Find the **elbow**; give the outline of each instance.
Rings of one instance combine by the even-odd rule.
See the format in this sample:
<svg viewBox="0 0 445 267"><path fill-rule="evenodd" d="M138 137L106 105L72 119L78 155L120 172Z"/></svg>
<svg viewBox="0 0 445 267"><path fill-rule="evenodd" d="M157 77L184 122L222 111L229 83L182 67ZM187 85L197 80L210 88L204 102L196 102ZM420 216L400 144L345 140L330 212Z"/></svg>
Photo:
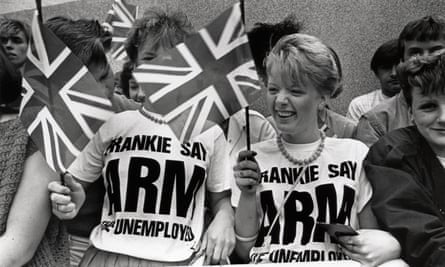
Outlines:
<svg viewBox="0 0 445 267"><path fill-rule="evenodd" d="M13 267L18 266L18 267L26 265L33 258L39 244L30 243L26 245L24 243L26 242L17 242L18 245L8 245L6 250L7 251L3 250L0 257L0 266L4 266Z"/></svg>

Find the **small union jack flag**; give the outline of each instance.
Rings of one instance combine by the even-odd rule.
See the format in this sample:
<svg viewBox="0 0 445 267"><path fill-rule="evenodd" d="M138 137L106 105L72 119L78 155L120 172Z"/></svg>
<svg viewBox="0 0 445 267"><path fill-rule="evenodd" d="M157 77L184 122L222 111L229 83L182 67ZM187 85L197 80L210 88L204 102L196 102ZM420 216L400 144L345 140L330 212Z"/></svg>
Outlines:
<svg viewBox="0 0 445 267"><path fill-rule="evenodd" d="M207 129L210 121L220 124L230 116L250 103L259 96L260 88L258 77L252 58L248 41L241 18L240 4L235 4L232 8L228 9L206 27L188 37L185 41L174 48L150 61L142 64L134 71L133 75L148 97L149 104L147 107L161 114L181 141L188 140Z"/></svg>
<svg viewBox="0 0 445 267"><path fill-rule="evenodd" d="M105 96L105 89L100 85L96 81L79 59L48 29L39 23L36 12L32 25L32 39L24 69L24 82L25 94L22 101L20 116L22 121L31 137L41 151L50 167L59 172L64 172L70 165L99 128L103 122L113 114L111 102Z"/></svg>
<svg viewBox="0 0 445 267"><path fill-rule="evenodd" d="M123 60L127 58L124 46L128 33L130 29L133 25L138 13L138 6L136 5L127 4L124 0L115 0L112 5L112 9L108 13L107 17L105 21L113 28L113 33L111 51L111 55L113 59L119 60Z"/></svg>

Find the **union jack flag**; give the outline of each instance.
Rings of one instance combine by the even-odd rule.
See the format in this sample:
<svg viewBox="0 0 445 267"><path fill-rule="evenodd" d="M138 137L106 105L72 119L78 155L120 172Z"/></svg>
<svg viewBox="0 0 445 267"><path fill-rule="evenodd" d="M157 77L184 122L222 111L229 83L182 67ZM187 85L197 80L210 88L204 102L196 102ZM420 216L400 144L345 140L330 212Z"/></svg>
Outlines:
<svg viewBox="0 0 445 267"><path fill-rule="evenodd" d="M206 27L188 37L185 41L174 48L150 61L142 64L134 71L133 75L148 97L146 108L152 109L162 115L169 124L180 141L189 140L207 129L210 121L220 124L230 116L250 103L259 96L260 88L258 77L252 58L248 41L241 18L240 4L235 4L232 8L228 9Z"/></svg>
<svg viewBox="0 0 445 267"><path fill-rule="evenodd" d="M44 156L49 166L58 172L64 172L70 165L106 119L113 114L111 102L105 96L105 89L100 85L96 81L79 59L48 29L37 21L37 12L33 18L32 29L32 40L27 56L27 61L24 68L24 83L25 92L22 102L20 117L28 132Z"/></svg>
<svg viewBox="0 0 445 267"><path fill-rule="evenodd" d="M112 5L112 9L108 13L107 17L105 21L113 28L113 33L111 51L111 56L115 59L119 60L123 60L127 58L124 46L127 36L127 34L133 25L138 13L138 6L136 5L127 4L124 0L115 0Z"/></svg>

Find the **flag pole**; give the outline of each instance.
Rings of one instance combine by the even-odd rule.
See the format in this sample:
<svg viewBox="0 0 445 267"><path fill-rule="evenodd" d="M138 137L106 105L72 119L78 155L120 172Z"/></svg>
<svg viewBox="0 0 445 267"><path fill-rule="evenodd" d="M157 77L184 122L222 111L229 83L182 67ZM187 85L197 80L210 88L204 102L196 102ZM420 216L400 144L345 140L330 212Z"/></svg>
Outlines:
<svg viewBox="0 0 445 267"><path fill-rule="evenodd" d="M250 133L250 127L249 110L249 106L248 106L246 107L245 108L245 118L246 124L245 128L246 134L246 144L247 150L251 150ZM241 16L242 22L244 25L245 27L245 15L244 0L240 0Z"/></svg>
<svg viewBox="0 0 445 267"><path fill-rule="evenodd" d="M42 23L43 19L41 18L43 18L42 11L42 7L41 0L35 0L36 2L36 7L38 15L38 19L39 23Z"/></svg>

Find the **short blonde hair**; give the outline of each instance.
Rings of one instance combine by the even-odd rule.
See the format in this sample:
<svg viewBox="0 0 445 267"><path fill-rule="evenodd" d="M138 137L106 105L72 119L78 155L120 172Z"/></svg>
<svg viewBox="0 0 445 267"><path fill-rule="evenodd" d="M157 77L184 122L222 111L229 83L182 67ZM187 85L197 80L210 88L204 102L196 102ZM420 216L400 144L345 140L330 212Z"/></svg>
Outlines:
<svg viewBox="0 0 445 267"><path fill-rule="evenodd" d="M315 87L321 95L330 97L335 93L340 83L341 78L331 52L328 47L315 37L305 34L296 33L282 37L273 48L267 58L266 65L267 73L270 74L272 66L279 67L282 75L290 78L296 86L303 87L309 83Z"/></svg>

